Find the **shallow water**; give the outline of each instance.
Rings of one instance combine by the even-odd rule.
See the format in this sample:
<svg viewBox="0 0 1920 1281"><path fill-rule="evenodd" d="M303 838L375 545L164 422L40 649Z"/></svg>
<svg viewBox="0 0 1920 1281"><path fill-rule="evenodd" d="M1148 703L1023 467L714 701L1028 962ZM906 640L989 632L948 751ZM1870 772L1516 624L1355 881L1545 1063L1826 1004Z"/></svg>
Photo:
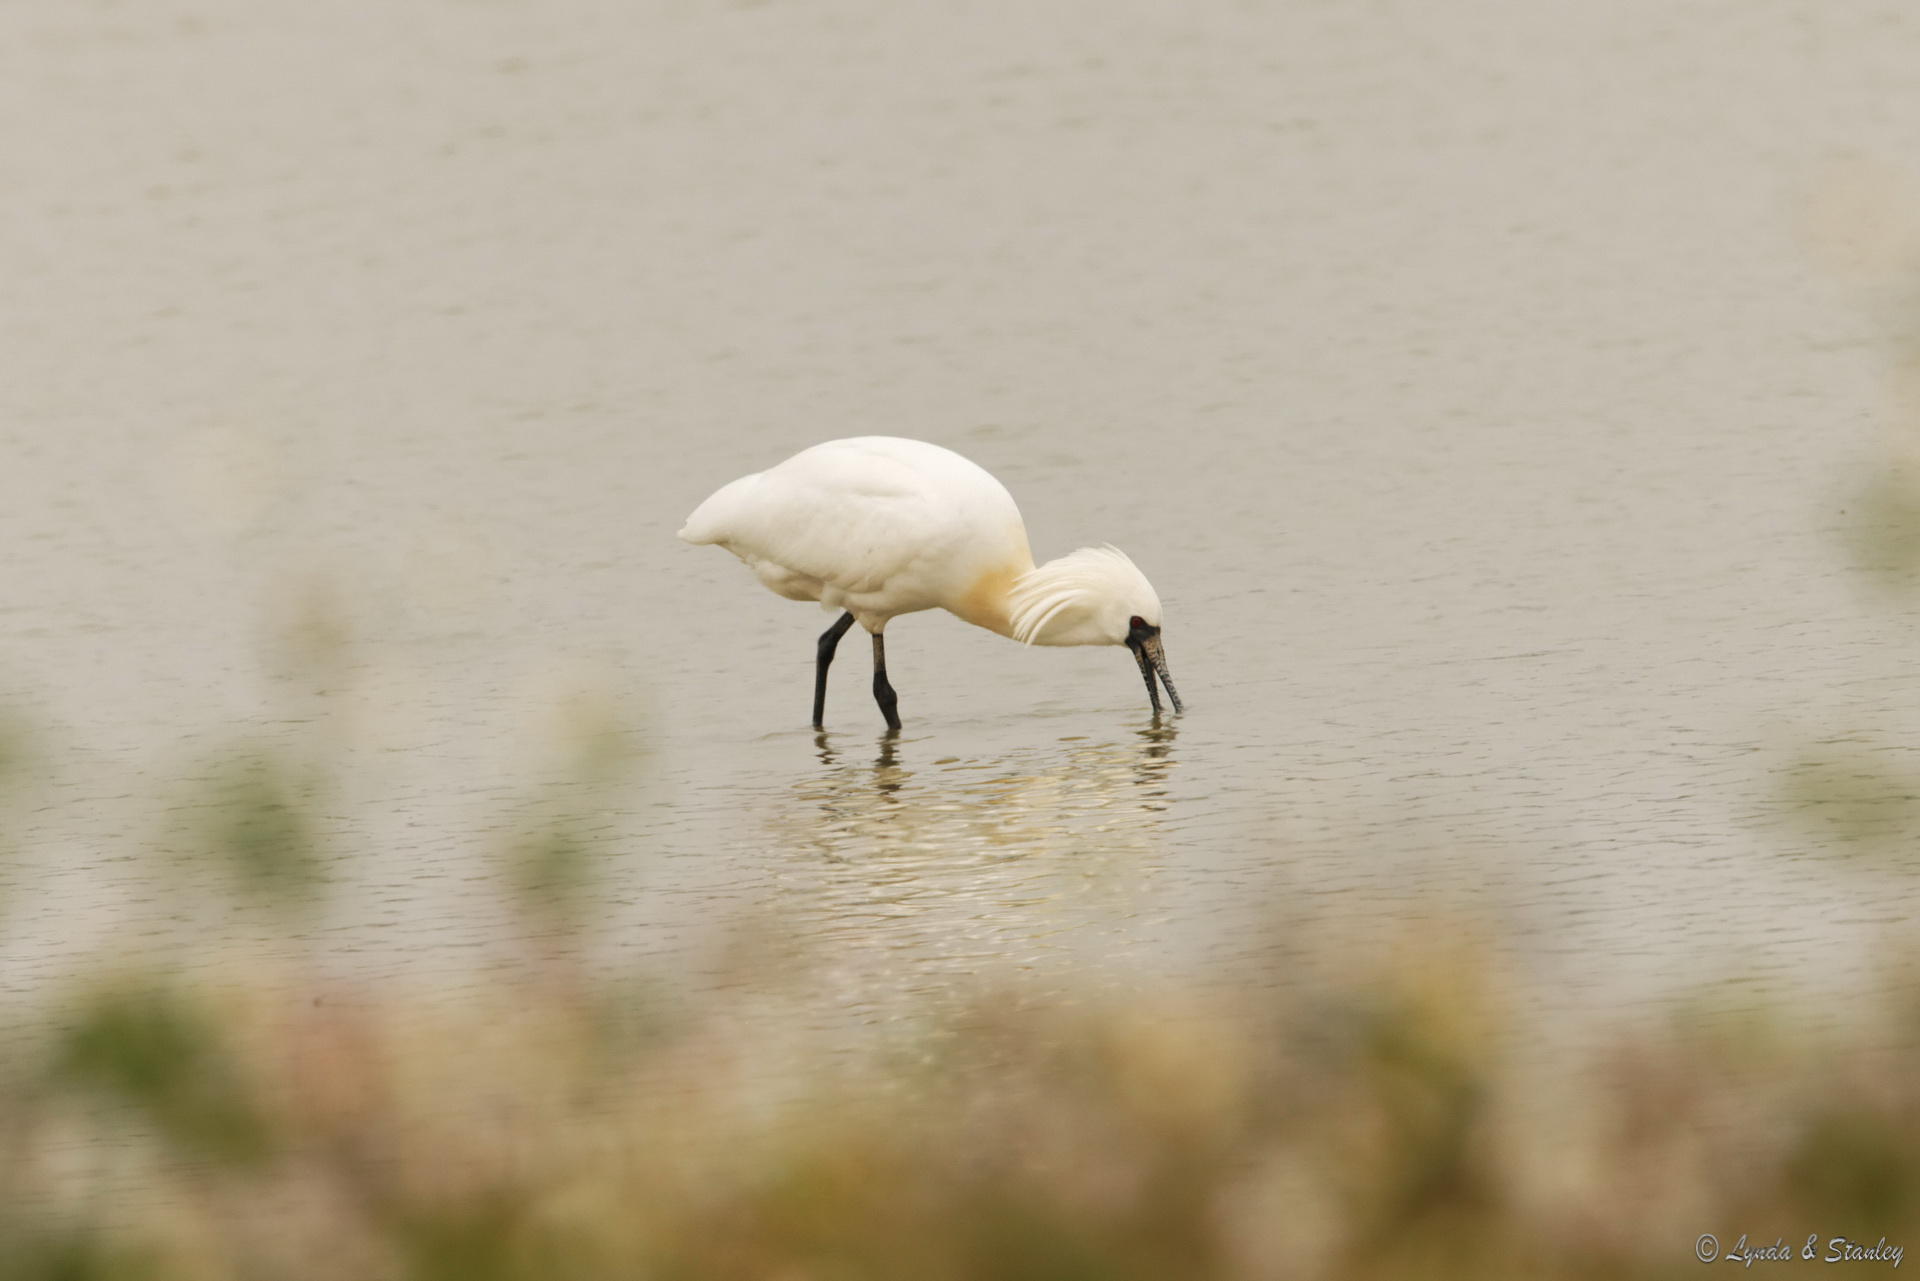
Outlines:
<svg viewBox="0 0 1920 1281"><path fill-rule="evenodd" d="M46 770L7 830L16 849L3 973L16 994L204 922L143 855L190 804L208 756L241 739L329 762L328 838L345 883L332 914L303 932L261 924L252 945L444 985L505 982L496 854L547 779L591 814L600 961L730 981L728 923L771 922L821 968L825 1009L865 1020L1008 968L1063 988L1220 966L1276 981L1321 938L1358 962L1391 937L1490 925L1543 1009L1598 1009L1720 983L1745 996L1858 987L1915 903L1897 827L1863 860L1791 801L1794 763L1823 751L1913 773L1915 644L1911 613L1853 571L1843 537L1853 485L1881 453L1892 351L1868 288L1833 265L1870 240L1920 122L1917 21L1901 7L1406 5L1182 10L1070 4L937 14L878 6L270 6L14 6L0 13L0 141L16 170L0 233L6 280L0 683L37 735ZM672 531L709 490L820 439L879 431L956 447L1011 487L1040 557L1107 540L1131 552L1166 601L1168 654L1190 714L1155 728L1125 652L1028 652L938 614L896 620L888 651L908 730L888 743L865 691L864 645L842 653L824 736L806 726L817 612L772 598L725 554L679 545ZM566 791L566 744L605 714L640 728L632 786Z"/></svg>

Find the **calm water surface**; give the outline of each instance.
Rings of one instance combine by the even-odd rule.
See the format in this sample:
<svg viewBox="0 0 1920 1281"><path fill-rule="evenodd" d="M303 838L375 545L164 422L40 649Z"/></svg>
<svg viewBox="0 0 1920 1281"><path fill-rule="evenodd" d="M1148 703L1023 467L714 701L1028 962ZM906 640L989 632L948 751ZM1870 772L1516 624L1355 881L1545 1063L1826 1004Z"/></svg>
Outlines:
<svg viewBox="0 0 1920 1281"><path fill-rule="evenodd" d="M14 196L0 212L3 334L0 687L38 733L45 773L13 814L5 988L18 995L203 922L142 855L178 822L210 757L238 740L328 760L340 900L306 932L261 926L251 947L444 986L509 982L495 855L596 714L637 726L645 750L628 788L578 788L598 866L596 963L738 982L726 940L742 920L772 925L819 966L821 1018L875 1019L987 975L1096 988L1221 967L1267 982L1407 936L1489 925L1541 1010L1607 1008L1725 982L1737 993L1860 987L1916 899L1898 858L1851 859L1782 798L1811 743L1912 769L1915 622L1850 569L1842 538L1853 481L1882 449L1891 353L1869 298L1831 265L1827 194L1888 186L1920 132L1920 19L1901 6L1208 6L1047 5L938 15L889 7L205 3L10 7L0 14L0 135ZM820 439L874 432L921 436L968 453L1012 488L1040 557L1107 540L1128 550L1158 586L1187 717L1155 727L1125 651L1028 651L934 613L897 620L888 651L908 730L888 743L866 692L864 645L842 654L824 736L806 727L817 612L765 594L731 558L672 538L709 490Z"/></svg>

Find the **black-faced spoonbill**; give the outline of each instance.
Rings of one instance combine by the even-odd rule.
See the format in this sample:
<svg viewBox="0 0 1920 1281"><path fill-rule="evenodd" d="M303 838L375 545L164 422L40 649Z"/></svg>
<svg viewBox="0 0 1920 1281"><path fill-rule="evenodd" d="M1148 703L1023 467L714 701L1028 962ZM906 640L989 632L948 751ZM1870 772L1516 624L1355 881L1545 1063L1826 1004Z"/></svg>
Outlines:
<svg viewBox="0 0 1920 1281"><path fill-rule="evenodd" d="M694 545L718 544L737 555L775 594L845 612L818 640L812 725L822 726L827 673L840 639L856 620L873 636L874 695L890 729L900 729L896 694L886 677L883 632L892 616L939 607L970 623L1030 645L1125 644L1137 660L1156 716L1161 710L1156 673L1177 713L1183 709L1167 668L1161 641L1162 608L1152 586L1128 558L1113 546L1083 548L1035 568L1020 512L1005 487L977 464L945 448L914 440L875 436L830 441L804 450L774 468L732 481L694 510L678 537Z"/></svg>

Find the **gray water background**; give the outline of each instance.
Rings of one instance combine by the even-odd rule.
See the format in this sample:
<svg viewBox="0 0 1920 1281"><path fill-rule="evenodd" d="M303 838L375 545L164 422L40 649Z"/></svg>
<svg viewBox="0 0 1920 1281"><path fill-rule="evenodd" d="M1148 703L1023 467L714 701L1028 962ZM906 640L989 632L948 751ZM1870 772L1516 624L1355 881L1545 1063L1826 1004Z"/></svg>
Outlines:
<svg viewBox="0 0 1920 1281"><path fill-rule="evenodd" d="M976 6L427 3L312 5L168 2L0 8L0 351L1 692L40 754L38 779L9 815L4 990L19 996L209 924L155 862L213 760L237 742L326 762L337 899L321 920L242 927L241 952L446 988L512 982L497 854L544 786L566 790L568 744L602 723L633 727L632 785L576 793L593 821L592 963L739 983L728 939L743 919L774 927L813 959L823 1010L864 1020L998 972L1069 986L1355 963L1396 939L1486 930L1541 1010L1606 1010L1720 984L1741 999L1807 991L1840 1001L1868 983L1915 906L1897 829L1863 862L1792 803L1795 770L1827 748L1910 770L1916 717L1914 619L1851 563L1848 506L1899 421L1884 295L1920 124L1920 19L1898 4ZM906 434L964 451L1011 487L1040 557L1111 540L1157 584L1187 717L1156 731L1124 651L1027 651L937 613L897 619L888 651L908 731L888 745L865 689L864 645L844 650L824 740L805 725L818 612L766 594L726 555L672 537L708 491L822 438Z"/></svg>

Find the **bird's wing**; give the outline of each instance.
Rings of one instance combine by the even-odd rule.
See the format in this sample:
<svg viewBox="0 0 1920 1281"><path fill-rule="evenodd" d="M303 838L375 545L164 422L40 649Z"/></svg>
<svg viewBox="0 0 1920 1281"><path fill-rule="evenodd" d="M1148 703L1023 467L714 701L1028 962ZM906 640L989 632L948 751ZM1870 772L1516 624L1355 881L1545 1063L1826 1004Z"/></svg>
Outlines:
<svg viewBox="0 0 1920 1281"><path fill-rule="evenodd" d="M875 592L910 569L916 560L943 549L949 541L950 506L916 468L883 452L851 448L809 450L768 471L739 479L717 492L694 512L681 536L692 542L723 544L737 554L763 560L851 592Z"/></svg>

